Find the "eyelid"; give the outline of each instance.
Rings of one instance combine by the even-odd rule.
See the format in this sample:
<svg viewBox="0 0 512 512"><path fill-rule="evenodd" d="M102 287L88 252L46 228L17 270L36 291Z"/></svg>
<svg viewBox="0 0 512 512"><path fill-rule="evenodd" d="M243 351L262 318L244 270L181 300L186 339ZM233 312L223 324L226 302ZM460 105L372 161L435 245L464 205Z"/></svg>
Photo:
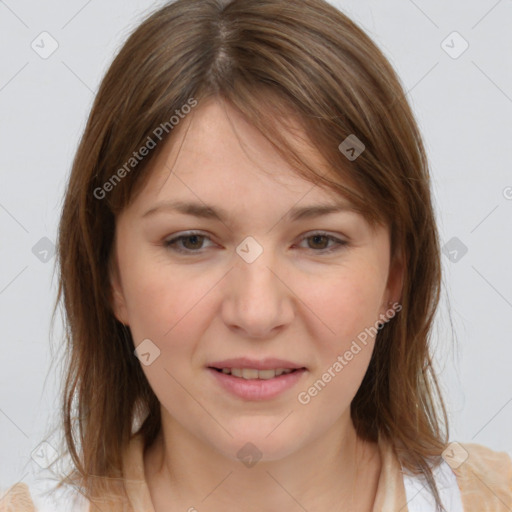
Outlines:
<svg viewBox="0 0 512 512"><path fill-rule="evenodd" d="M171 238L166 238L163 242L164 247L175 252L185 254L201 254L203 249L194 251L178 248L176 244L181 240L187 238L197 235L211 241L210 236L202 232L193 230L189 231L182 232L172 236ZM171 245L175 245L174 249Z"/></svg>
<svg viewBox="0 0 512 512"><path fill-rule="evenodd" d="M323 236L327 238L335 244L330 248L318 250L309 249L313 254L316 253L320 255L325 254L333 253L338 251L342 249L350 243L346 239L341 238L337 235L329 234L331 233L321 230L313 230L301 235L300 242L305 240L314 236Z"/></svg>
<svg viewBox="0 0 512 512"><path fill-rule="evenodd" d="M175 244L184 239L197 235L211 242L211 239L209 235L200 231L191 230L178 233L170 238L165 239L163 242L164 247L178 253L191 255L196 254L201 254L204 252L204 248L196 250L178 248ZM322 254L326 254L338 251L342 249L349 244L349 242L338 236L322 230L313 230L307 232L300 237L299 243L314 236L324 236L334 243L335 245L330 248L322 249L319 250L309 249L312 253ZM170 247L174 244L174 248Z"/></svg>

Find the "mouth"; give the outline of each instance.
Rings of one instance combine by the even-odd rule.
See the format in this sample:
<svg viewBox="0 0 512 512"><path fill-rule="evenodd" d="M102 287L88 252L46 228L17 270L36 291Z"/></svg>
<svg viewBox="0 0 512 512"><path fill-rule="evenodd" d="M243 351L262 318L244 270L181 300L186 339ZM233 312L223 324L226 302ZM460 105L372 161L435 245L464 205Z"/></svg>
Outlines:
<svg viewBox="0 0 512 512"><path fill-rule="evenodd" d="M262 364L259 366L268 366L265 368L259 368L235 366L225 366L226 362L222 365L214 366L208 366L207 370L213 378L212 382L215 387L220 385L220 389L228 392L228 394L244 401L262 401L275 399L286 392L297 386L307 373L307 369L303 367L284 368L281 366L271 367L267 364Z"/></svg>
<svg viewBox="0 0 512 512"><path fill-rule="evenodd" d="M225 368L209 367L211 369L223 374L247 380L268 380L299 371L306 369L304 368L285 368L263 369L263 370L252 368L231 368L223 367Z"/></svg>

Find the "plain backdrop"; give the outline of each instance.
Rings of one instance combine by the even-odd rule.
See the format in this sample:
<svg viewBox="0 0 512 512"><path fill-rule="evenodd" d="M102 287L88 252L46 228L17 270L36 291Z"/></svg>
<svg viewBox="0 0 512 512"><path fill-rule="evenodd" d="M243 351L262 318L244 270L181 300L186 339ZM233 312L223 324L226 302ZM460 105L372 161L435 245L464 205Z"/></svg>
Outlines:
<svg viewBox="0 0 512 512"><path fill-rule="evenodd" d="M431 166L433 192L443 250L444 289L433 338L436 362L450 416L450 440L477 443L512 454L512 167L512 56L512 0L386 0L340 0L333 3L362 26L385 53L400 76L423 133ZM0 420L0 489L30 477L40 469L32 457L59 409L58 376L49 373L52 356L50 349L50 320L56 292L53 251L64 190L74 154L98 85L119 47L146 14L163 3L146 0L80 0L43 2L6 0L0 2L0 317L1 321ZM57 345L63 334L58 320L54 335Z"/></svg>

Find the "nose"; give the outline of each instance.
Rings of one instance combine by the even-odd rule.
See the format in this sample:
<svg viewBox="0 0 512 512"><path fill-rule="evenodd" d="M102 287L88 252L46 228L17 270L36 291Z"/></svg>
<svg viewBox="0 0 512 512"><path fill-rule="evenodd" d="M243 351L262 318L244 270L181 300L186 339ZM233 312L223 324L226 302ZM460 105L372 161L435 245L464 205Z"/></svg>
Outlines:
<svg viewBox="0 0 512 512"><path fill-rule="evenodd" d="M224 287L224 293L221 311L224 323L231 329L237 331L238 336L242 335L249 338L262 339L274 336L292 322L295 312L295 300L291 285L287 280L288 276L270 255L271 250L265 250L256 260L249 264L241 258L228 275Z"/></svg>

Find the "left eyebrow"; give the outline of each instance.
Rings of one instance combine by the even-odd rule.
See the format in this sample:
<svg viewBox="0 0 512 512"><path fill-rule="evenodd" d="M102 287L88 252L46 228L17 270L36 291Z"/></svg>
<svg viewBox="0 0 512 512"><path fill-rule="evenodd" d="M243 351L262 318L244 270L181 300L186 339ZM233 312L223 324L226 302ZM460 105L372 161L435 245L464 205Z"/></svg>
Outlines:
<svg viewBox="0 0 512 512"><path fill-rule="evenodd" d="M354 207L348 203L344 202L336 203L337 204L312 205L301 207L292 208L284 218L290 221L296 221L306 219L315 218L336 213L349 212L355 211Z"/></svg>
<svg viewBox="0 0 512 512"><path fill-rule="evenodd" d="M222 208L196 202L176 201L166 201L157 204L144 213L141 217L145 218L160 212L174 212L206 219L213 219L225 223L229 215L227 210ZM317 204L291 208L284 217L285 220L292 222L305 219L309 219L336 213L355 211L353 206L347 202L340 202L332 204Z"/></svg>

